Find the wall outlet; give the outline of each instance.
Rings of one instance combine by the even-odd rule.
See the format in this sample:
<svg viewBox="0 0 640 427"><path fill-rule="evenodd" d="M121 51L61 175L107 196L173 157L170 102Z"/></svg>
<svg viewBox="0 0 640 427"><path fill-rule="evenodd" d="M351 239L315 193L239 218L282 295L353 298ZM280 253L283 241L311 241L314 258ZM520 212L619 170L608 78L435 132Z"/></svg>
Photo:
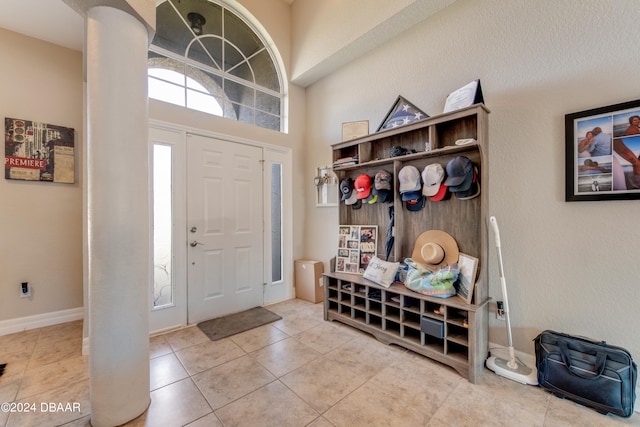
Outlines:
<svg viewBox="0 0 640 427"><path fill-rule="evenodd" d="M23 282L21 283L20 292L20 296L24 298L32 297L31 296L31 289L28 282Z"/></svg>
<svg viewBox="0 0 640 427"><path fill-rule="evenodd" d="M496 301L497 310L496 313L496 319L500 320L505 321L505 318L504 305L502 301Z"/></svg>

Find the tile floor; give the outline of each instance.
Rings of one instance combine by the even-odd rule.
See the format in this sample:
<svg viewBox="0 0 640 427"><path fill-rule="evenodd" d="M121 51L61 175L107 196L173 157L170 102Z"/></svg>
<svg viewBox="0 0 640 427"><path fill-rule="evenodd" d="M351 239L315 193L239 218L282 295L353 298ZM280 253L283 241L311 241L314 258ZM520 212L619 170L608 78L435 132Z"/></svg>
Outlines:
<svg viewBox="0 0 640 427"><path fill-rule="evenodd" d="M146 412L126 426L315 426L593 426L640 425L639 413L628 419L601 415L592 410L552 396L537 387L519 385L485 370L478 384L473 385L448 367L394 346L387 346L347 326L322 320L322 304L313 304L300 300L291 300L267 307L282 316L282 320L212 343L196 326L153 337L150 344L151 404ZM81 355L82 322L78 321L0 337L0 362L9 364L0 381L0 402L37 403L35 413L0 413L0 426L90 426L88 358ZM70 411L41 411L42 402L77 403Z"/></svg>

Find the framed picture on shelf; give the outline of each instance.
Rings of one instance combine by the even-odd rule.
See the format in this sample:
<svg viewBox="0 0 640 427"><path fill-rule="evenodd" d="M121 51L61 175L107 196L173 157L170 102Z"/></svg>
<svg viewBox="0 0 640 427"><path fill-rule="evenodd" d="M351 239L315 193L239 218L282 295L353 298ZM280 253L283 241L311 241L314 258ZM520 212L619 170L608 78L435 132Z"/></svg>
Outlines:
<svg viewBox="0 0 640 427"><path fill-rule="evenodd" d="M634 199L640 199L640 100L628 102L565 115L565 190L565 201L588 201Z"/></svg>
<svg viewBox="0 0 640 427"><path fill-rule="evenodd" d="M338 242L338 249L336 261L336 272L359 274L363 273L367 267L370 260L375 256L377 247L378 229L377 225L342 225L339 227Z"/></svg>
<svg viewBox="0 0 640 427"><path fill-rule="evenodd" d="M458 281L454 284L458 296L464 300L467 304L471 304L472 298L477 276L478 266L479 260L472 256L463 253L459 253L458 263L459 271L460 271Z"/></svg>
<svg viewBox="0 0 640 427"><path fill-rule="evenodd" d="M342 141L347 141L368 135L369 131L369 120L364 120L363 121L349 122L344 122L342 125Z"/></svg>
<svg viewBox="0 0 640 427"><path fill-rule="evenodd" d="M481 80L477 79L449 94L445 102L444 113L471 106L471 105L484 102L480 81Z"/></svg>

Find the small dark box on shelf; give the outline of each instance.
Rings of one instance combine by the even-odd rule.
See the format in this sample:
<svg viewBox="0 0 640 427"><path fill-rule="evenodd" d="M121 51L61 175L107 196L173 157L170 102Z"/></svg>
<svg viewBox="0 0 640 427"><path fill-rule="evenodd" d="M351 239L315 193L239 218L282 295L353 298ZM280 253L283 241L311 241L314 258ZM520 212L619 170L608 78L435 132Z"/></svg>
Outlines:
<svg viewBox="0 0 640 427"><path fill-rule="evenodd" d="M437 338L444 338L444 324L442 321L422 316L420 322L421 331L426 334L433 336Z"/></svg>

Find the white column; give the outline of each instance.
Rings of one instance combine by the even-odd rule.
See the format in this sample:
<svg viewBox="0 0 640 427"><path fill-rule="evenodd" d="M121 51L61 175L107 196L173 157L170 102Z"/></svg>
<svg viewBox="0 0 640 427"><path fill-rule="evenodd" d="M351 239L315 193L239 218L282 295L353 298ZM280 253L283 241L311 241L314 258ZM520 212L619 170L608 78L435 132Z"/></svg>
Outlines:
<svg viewBox="0 0 640 427"><path fill-rule="evenodd" d="M149 38L148 28L138 18L120 9L104 6L86 8L86 47L85 51L87 120L88 233L89 323L91 422L94 427L120 425L142 414L150 403L149 380L149 283L150 275L149 240L148 124L147 89L147 54Z"/></svg>

